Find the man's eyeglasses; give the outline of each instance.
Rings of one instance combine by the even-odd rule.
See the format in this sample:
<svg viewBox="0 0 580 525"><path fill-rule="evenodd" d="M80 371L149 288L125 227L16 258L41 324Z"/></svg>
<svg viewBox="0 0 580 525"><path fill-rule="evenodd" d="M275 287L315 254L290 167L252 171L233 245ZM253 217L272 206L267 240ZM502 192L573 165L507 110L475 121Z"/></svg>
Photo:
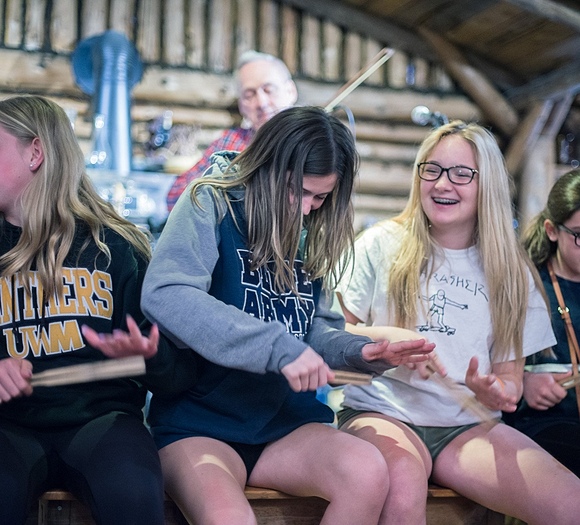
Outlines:
<svg viewBox="0 0 580 525"><path fill-rule="evenodd" d="M559 223L558 228L573 236L576 246L580 247L580 232L576 232L570 229L564 225Z"/></svg>
<svg viewBox="0 0 580 525"><path fill-rule="evenodd" d="M447 174L448 178L451 183L459 185L465 185L470 183L478 172L477 170L463 166L455 166L447 168L444 168L437 164L429 162L418 163L418 174L421 179L428 181L437 181L445 171Z"/></svg>

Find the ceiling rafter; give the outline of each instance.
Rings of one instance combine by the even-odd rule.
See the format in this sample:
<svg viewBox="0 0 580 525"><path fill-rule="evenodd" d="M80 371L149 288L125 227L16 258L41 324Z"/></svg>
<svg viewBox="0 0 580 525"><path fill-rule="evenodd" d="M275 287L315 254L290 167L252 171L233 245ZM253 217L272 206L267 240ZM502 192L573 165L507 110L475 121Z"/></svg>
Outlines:
<svg viewBox="0 0 580 525"><path fill-rule="evenodd" d="M537 100L557 98L567 94L575 95L580 93L580 60L566 65L559 69L545 75L536 78L525 85L505 91L505 96L517 107L521 107L528 104L532 100Z"/></svg>
<svg viewBox="0 0 580 525"><path fill-rule="evenodd" d="M314 16L328 20L339 26L369 37L386 44L392 45L403 51L423 57L430 60L436 60L436 55L430 47L420 36L415 33L381 18L369 14L363 11L338 2L334 0L281 0L281 3L289 5L302 10Z"/></svg>
<svg viewBox="0 0 580 525"><path fill-rule="evenodd" d="M580 32L580 12L576 9L569 8L556 2L549 0L502 0L508 3L547 19L570 27L579 32Z"/></svg>

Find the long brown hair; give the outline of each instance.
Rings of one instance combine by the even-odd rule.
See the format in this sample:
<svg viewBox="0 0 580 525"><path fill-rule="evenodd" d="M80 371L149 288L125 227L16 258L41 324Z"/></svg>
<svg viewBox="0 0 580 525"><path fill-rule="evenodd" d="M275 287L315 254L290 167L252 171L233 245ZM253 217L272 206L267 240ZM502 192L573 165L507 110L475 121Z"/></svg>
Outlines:
<svg viewBox="0 0 580 525"><path fill-rule="evenodd" d="M539 214L534 217L526 228L522 236L523 244L535 265L540 266L549 260L557 252L557 243L550 240L545 230L544 223L548 219L555 225L561 225L580 209L580 169L574 169L561 176L553 186L549 194L546 206Z"/></svg>
<svg viewBox="0 0 580 525"><path fill-rule="evenodd" d="M192 199L200 187L209 185L216 190L226 190L240 186L245 188L244 202L249 241L254 269L273 261L276 286L278 290L295 289L293 262L297 256L302 240L304 244L305 269L312 279L325 278L327 285L334 286L344 271L343 256L353 245L353 210L351 197L358 166L358 158L352 133L340 120L317 107L295 107L278 113L260 128L249 146L234 161L224 176L201 177L192 187ZM320 208L303 217L301 203L304 176L325 176L336 173L337 184ZM305 239L301 238L304 229L307 233ZM291 205L291 194L295 197Z"/></svg>

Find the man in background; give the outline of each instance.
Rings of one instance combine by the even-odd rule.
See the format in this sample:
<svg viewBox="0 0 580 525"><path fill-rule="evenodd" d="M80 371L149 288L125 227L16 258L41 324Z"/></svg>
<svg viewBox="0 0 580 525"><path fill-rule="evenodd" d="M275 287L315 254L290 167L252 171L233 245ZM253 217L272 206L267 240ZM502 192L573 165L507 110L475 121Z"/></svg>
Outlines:
<svg viewBox="0 0 580 525"><path fill-rule="evenodd" d="M224 131L222 135L208 146L201 159L191 168L176 179L167 196L167 205L169 212L173 208L178 198L192 180L201 176L210 165L210 158L213 153L224 150L236 151L240 152L246 148L256 131L273 116L280 111L294 105L297 100L297 88L286 65L279 59L271 55L254 51L247 51L239 57L236 69L238 96L238 107L243 120L241 125Z"/></svg>

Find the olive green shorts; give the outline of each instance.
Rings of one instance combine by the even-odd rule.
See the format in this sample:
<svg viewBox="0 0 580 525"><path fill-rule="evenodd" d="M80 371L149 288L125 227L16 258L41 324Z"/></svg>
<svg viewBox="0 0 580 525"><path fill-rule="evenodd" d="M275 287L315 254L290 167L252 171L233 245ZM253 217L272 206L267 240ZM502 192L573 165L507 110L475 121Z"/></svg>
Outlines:
<svg viewBox="0 0 580 525"><path fill-rule="evenodd" d="M426 445L434 462L441 452L454 438L473 427L481 423L470 424L461 426L447 427L419 426L404 422L402 422L416 433ZM339 429L345 425L348 421L357 416L363 414L368 414L368 411L358 410L347 407L338 412L337 416Z"/></svg>

